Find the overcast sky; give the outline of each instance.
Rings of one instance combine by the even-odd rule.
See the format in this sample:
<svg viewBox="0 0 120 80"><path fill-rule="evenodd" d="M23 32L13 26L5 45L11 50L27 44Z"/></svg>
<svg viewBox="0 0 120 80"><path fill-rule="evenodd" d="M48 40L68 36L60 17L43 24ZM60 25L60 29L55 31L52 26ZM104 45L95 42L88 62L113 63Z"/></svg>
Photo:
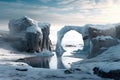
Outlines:
<svg viewBox="0 0 120 80"><path fill-rule="evenodd" d="M6 28L9 20L15 18L19 18L23 16L27 16L36 20L38 20L41 22L48 22L52 24L52 27L63 27L60 25L79 25L88 24L99 24L112 23L116 23L120 22L120 0L0 0L0 28ZM3 26L4 25L6 26Z"/></svg>

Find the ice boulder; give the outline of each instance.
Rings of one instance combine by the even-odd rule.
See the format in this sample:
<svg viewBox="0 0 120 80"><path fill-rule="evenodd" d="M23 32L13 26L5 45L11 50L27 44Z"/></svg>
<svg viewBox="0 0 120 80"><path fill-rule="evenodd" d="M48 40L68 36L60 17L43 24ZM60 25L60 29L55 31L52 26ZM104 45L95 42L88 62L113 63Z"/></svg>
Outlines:
<svg viewBox="0 0 120 80"><path fill-rule="evenodd" d="M30 52L39 52L43 51L43 49L51 50L51 42L49 38L50 29L48 28L50 28L50 24L46 23L41 23L37 21L25 16L26 17L23 17L18 19L14 19L9 21L9 30L10 34L9 39L14 39L14 43L12 43L13 46L19 50Z"/></svg>

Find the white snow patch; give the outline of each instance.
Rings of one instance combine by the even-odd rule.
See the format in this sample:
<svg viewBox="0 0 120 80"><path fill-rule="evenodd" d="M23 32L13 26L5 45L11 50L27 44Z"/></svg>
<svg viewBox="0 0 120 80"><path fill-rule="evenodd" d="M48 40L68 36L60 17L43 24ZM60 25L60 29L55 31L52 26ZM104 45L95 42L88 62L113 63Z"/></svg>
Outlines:
<svg viewBox="0 0 120 80"><path fill-rule="evenodd" d="M34 26L28 27L26 31L31 33L35 33L36 34L38 32L42 33L41 29L39 29L41 28L37 26L37 24L32 25Z"/></svg>
<svg viewBox="0 0 120 80"><path fill-rule="evenodd" d="M100 25L94 25L90 24L89 27L95 28L101 30L105 30L113 28L116 28L114 27L118 24L112 24Z"/></svg>
<svg viewBox="0 0 120 80"><path fill-rule="evenodd" d="M105 36L101 35L103 36L98 36L92 39L101 40L114 39L110 36Z"/></svg>

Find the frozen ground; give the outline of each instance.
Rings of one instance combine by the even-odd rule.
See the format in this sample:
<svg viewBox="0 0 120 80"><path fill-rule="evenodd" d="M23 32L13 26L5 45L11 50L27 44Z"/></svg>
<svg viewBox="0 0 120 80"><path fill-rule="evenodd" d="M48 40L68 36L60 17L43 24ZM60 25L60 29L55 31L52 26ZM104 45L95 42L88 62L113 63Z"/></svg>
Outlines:
<svg viewBox="0 0 120 80"><path fill-rule="evenodd" d="M117 51L112 50L112 47L109 51L103 54L102 54L96 58L94 58L89 60L85 60L78 62L73 63L75 64L69 63L71 64L73 69L72 70L70 69L71 72L73 72L69 74L65 73L65 70L67 69L50 69L38 68L34 68L24 63L20 62L13 62L16 60L20 58L28 57L32 56L36 56L35 55L17 51L11 47L8 43L2 40L2 38L0 38L0 80L110 80L108 79L104 79L97 76L92 73L92 68L96 66L101 66L101 68L105 68L103 66L107 63L101 60L106 59L110 60L110 57L112 54L113 57L113 54L115 59L116 57L119 58L118 56L115 56L116 55L118 54ZM65 55L69 53L66 53L62 56L69 56L67 57L63 57L63 63L66 62L68 63L72 61L75 61L71 58L68 58L71 56ZM119 66L119 64L115 64L115 63L108 62L111 67L114 63L115 66ZM120 45L116 47L114 48L118 50L119 50L120 46ZM105 54L108 53L109 53L110 50L111 53L111 55L110 55ZM54 64L54 61L53 63L50 64ZM115 67L118 68L120 67ZM80 60L82 60L81 58ZM68 62L66 61L70 61Z"/></svg>
<svg viewBox="0 0 120 80"><path fill-rule="evenodd" d="M76 68L74 67L79 67L84 71L89 73L93 73L93 69L94 67L98 67L106 72L109 72L111 70L119 70L120 68L120 56L119 52L120 48L120 45L116 45L118 46L114 46L110 48L106 51L104 52L100 55L98 55L98 56L91 59L84 59L86 60L76 62L72 64L72 67Z"/></svg>

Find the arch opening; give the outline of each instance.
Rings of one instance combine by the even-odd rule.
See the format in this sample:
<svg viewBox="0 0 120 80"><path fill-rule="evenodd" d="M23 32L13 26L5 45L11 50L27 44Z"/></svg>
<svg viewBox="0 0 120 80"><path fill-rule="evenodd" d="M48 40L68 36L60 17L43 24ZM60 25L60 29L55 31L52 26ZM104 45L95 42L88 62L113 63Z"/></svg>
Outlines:
<svg viewBox="0 0 120 80"><path fill-rule="evenodd" d="M82 50L84 45L84 42L81 34L74 30L71 30L66 33L65 34L63 38L62 39L61 45L65 51L70 52L72 52L79 49Z"/></svg>

